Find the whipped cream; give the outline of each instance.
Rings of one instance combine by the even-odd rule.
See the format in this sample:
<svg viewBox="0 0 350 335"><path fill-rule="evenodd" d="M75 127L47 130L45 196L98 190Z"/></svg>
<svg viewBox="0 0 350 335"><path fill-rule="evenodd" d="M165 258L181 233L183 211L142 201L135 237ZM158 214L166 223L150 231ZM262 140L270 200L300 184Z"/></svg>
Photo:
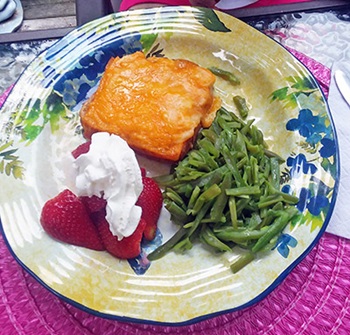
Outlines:
<svg viewBox="0 0 350 335"><path fill-rule="evenodd" d="M81 155L74 161L73 165L76 172L75 184L79 196L90 196L94 195L106 199L107 203L106 210L106 220L108 221L111 232L120 240L131 235L135 230L139 222L141 216L142 210L136 203L143 188L141 171L134 152L123 139L116 135L111 135L105 132L99 132L92 135L89 152Z"/></svg>

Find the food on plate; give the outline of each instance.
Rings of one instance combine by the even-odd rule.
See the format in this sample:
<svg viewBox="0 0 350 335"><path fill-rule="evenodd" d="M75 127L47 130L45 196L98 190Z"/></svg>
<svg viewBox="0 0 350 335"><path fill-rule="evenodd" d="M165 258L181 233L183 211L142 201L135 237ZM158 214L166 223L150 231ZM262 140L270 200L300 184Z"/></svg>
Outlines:
<svg viewBox="0 0 350 335"><path fill-rule="evenodd" d="M43 228L49 235L58 240L71 244L84 247L95 250L103 250L105 249L101 241L96 227L91 219L83 201L69 190L64 190L55 197L47 201L43 207L40 220Z"/></svg>
<svg viewBox="0 0 350 335"><path fill-rule="evenodd" d="M215 75L229 82L233 85L239 85L241 81L240 80L233 72L221 69L222 68L214 67L209 67L209 70Z"/></svg>
<svg viewBox="0 0 350 335"><path fill-rule="evenodd" d="M104 133L98 133L93 136L91 140L77 147L72 153L75 159L76 171L77 194L67 189L45 203L42 209L40 221L45 231L52 237L63 242L95 250L104 250L121 259L127 259L137 257L141 251L141 239L150 240L154 239L163 201L161 191L157 184L132 160L133 151L120 141L126 142L117 136ZM133 210L136 207L140 209L140 215L134 215ZM140 186L136 181L140 177ZM116 148L118 152L109 148Z"/></svg>
<svg viewBox="0 0 350 335"><path fill-rule="evenodd" d="M248 107L246 99L244 97L237 95L233 97L234 106L235 105L238 112L242 119L246 119L248 117L249 111L249 107Z"/></svg>
<svg viewBox="0 0 350 335"><path fill-rule="evenodd" d="M80 155L74 160L73 166L75 174L75 184L78 196L92 196L103 197L106 201L106 218L109 223L111 232L120 239L130 236L134 232L141 217L141 207L136 204L143 188L142 177L140 168L134 152L123 139L116 135L104 132L100 132L92 135L88 152Z"/></svg>
<svg viewBox="0 0 350 335"><path fill-rule="evenodd" d="M222 108L218 111L216 118L210 128L204 129L199 133L195 146L182 161L178 163L172 174L156 178L157 183L165 188L164 193L164 202L165 206L171 214L172 220L180 226L179 230L171 239L147 256L149 260L155 260L165 255L168 251L173 250L183 252L192 248L194 241L198 240L219 252L230 251L235 245L246 250L240 258L231 265L232 272L236 272L253 259L258 252L272 249L275 245L278 237L289 222L297 215L298 211L294 205L298 202L298 198L280 191L280 165L283 159L276 154L268 150L261 131L253 124L253 120L245 122L234 114Z"/></svg>
<svg viewBox="0 0 350 335"><path fill-rule="evenodd" d="M163 204L163 198L162 193L158 185L154 180L143 175L142 180L143 186L143 190L140 195L136 203L136 205L140 206L143 210L142 211L141 217L146 223L144 231L144 235L145 239L150 241L153 240L156 234L158 220L159 218L160 210Z"/></svg>
<svg viewBox="0 0 350 335"><path fill-rule="evenodd" d="M179 161L191 147L200 127L209 127L214 119L217 111L221 104L220 99L214 95L213 88L216 78L210 71L188 60L178 59L173 60L165 57L152 57L146 58L142 52L138 52L119 58L111 59L108 63L97 90L83 106L80 115L85 137L90 138L93 133L102 131L119 135L135 150L156 158L172 161Z"/></svg>
<svg viewBox="0 0 350 335"><path fill-rule="evenodd" d="M140 254L141 250L141 243L146 223L145 219L140 219L139 223L136 229L133 234L120 240L117 239L113 234L109 228L109 224L106 219L104 213L98 213L95 218L98 232L103 244L108 252L114 256L120 259L128 259L136 257Z"/></svg>
<svg viewBox="0 0 350 335"><path fill-rule="evenodd" d="M90 140L73 151L76 193L66 190L47 202L43 208L41 220L44 229L53 237L62 241L98 250L105 250L122 260L140 255L142 238L151 241L155 236L163 200L166 208L170 212L172 221L180 226L178 232L166 242L148 255L150 261L157 260L171 250L184 252L192 247L196 239L218 252L231 251L236 245L246 251L230 266L234 273L253 260L258 252L273 248L280 234L298 212L294 205L298 202L298 197L280 191L280 165L284 160L276 154L268 150L261 131L253 124L254 120L243 121L248 117L249 109L245 98L235 94L233 101L240 118L222 107L219 99L212 93L216 75L236 86L241 82L233 73L216 68L204 69L189 61L154 57L146 58L142 51L130 55L110 60L97 90L83 106L80 115L85 137ZM145 172L139 167L134 150L159 158L177 163L171 174L153 179L146 177ZM163 195L158 185L164 188Z"/></svg>

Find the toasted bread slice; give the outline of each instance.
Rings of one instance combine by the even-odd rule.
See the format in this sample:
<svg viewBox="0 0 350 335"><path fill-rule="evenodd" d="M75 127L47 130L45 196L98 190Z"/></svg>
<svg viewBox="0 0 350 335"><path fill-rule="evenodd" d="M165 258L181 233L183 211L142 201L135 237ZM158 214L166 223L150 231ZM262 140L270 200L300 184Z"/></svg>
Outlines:
<svg viewBox="0 0 350 335"><path fill-rule="evenodd" d="M209 127L214 119L221 102L213 93L213 87L216 77L208 70L203 68L192 62L180 59L176 60L154 57L146 58L142 52L138 52L119 58L111 59L107 65L97 90L82 108L80 115L85 137L89 138L94 132L103 131L116 134L125 139L132 148L147 155L166 160L177 161L191 148L193 139L200 127Z"/></svg>

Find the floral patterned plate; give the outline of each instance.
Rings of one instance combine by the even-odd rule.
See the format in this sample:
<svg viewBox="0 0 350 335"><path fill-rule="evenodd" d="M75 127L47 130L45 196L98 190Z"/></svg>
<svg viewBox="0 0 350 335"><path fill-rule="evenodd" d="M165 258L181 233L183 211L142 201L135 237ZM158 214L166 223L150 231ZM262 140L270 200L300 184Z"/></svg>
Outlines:
<svg viewBox="0 0 350 335"><path fill-rule="evenodd" d="M185 7L169 7L114 14L89 23L77 29L56 43L32 62L24 72L14 87L0 113L0 208L2 231L9 248L19 263L47 288L65 300L87 311L100 316L127 321L179 325L189 324L223 313L244 308L260 300L275 288L312 248L324 231L333 210L338 182L339 162L335 132L324 97L314 78L304 66L279 44L233 17L209 9ZM288 226L271 252L263 254L236 274L231 273L229 265L239 251L217 255L198 245L185 254L170 253L162 259L150 263L142 256L153 249L173 233L173 227L165 209L162 214L157 239L144 247L140 257L127 261L120 261L106 253L73 246L55 241L44 232L39 222L41 208L46 201L65 188L70 188L67 177L69 152L83 141L78 113L81 106L97 85L107 62L112 57L125 55L142 49L146 54L189 59L205 67L214 66L237 73L242 83L236 87L218 77L215 89L227 109L236 111L231 98L237 94L244 96L251 108L249 116L262 131L271 149L285 158L281 176L283 190L297 195L300 199L297 207L300 212L299 219ZM169 167L150 161L143 161L150 173L159 174Z"/></svg>

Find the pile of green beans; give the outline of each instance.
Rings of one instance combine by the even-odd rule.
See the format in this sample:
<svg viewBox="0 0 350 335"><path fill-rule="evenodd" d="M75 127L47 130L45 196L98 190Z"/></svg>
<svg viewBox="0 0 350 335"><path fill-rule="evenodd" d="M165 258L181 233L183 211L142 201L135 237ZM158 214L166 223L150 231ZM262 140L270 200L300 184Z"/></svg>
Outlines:
<svg viewBox="0 0 350 335"><path fill-rule="evenodd" d="M209 129L201 129L193 149L180 161L171 174L154 178L164 190L163 194L165 206L170 213L172 221L180 226L179 230L172 238L148 255L149 260L159 259L171 250L181 252L191 249L195 241L200 241L216 251L222 252L231 251L233 247L238 246L246 250L241 257L230 266L234 273L253 260L258 252L269 250L275 245L278 237L287 225L298 212L294 205L298 202L298 197L280 191L280 166L284 159L268 150L261 131L253 124L254 120L244 121L233 113L221 108Z"/></svg>

